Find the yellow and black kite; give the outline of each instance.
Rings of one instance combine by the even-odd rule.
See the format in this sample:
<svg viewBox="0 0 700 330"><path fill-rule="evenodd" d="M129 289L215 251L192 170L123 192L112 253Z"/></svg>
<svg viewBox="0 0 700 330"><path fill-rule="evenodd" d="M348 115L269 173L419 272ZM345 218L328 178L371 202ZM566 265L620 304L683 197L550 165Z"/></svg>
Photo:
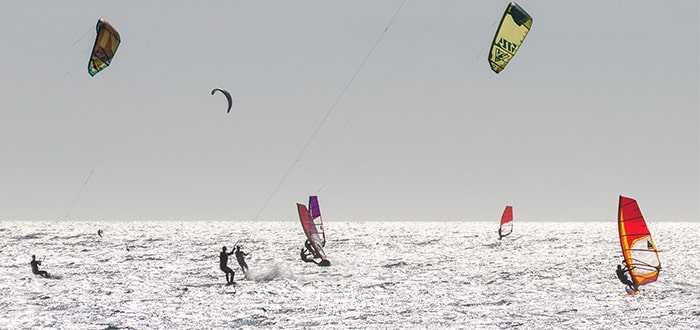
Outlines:
<svg viewBox="0 0 700 330"><path fill-rule="evenodd" d="M494 37L489 56L489 62L493 71L497 73L501 72L515 55L531 28L533 19L524 9L514 2L511 2L507 7Z"/></svg>
<svg viewBox="0 0 700 330"><path fill-rule="evenodd" d="M103 19L99 19L96 26L97 34L91 55L88 67L88 72L92 77L110 65L111 61L115 54L120 43L120 35L112 25Z"/></svg>

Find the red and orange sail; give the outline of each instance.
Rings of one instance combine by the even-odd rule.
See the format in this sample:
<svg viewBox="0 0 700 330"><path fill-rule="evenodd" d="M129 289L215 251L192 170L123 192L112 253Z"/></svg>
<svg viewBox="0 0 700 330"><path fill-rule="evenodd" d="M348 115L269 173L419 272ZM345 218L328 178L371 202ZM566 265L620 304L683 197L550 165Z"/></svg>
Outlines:
<svg viewBox="0 0 700 330"><path fill-rule="evenodd" d="M622 252L627 266L631 269L630 272L633 281L639 285L643 285L656 281L661 267L660 261L656 247L653 241L644 219L636 201L631 198L620 196L619 202L618 221L619 236Z"/></svg>

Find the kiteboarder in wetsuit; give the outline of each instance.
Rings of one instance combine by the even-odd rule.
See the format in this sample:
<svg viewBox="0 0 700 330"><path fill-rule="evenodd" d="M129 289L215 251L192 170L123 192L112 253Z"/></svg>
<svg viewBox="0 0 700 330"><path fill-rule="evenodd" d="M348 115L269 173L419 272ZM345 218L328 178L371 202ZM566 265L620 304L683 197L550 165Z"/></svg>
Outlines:
<svg viewBox="0 0 700 330"><path fill-rule="evenodd" d="M227 266L228 258L231 254L234 254L234 251L228 252L226 246L223 246L222 251L220 254L220 269L226 274L227 284L232 284L233 282L234 277L235 273L232 269ZM231 275L229 280L229 274Z"/></svg>
<svg viewBox="0 0 700 330"><path fill-rule="evenodd" d="M245 261L245 256L249 255L249 253L245 253L241 251L240 246L236 246L235 254L238 262L244 274L248 271L248 266Z"/></svg>
<svg viewBox="0 0 700 330"><path fill-rule="evenodd" d="M40 271L38 268L38 265L41 265L41 261L37 261L35 258L35 255L32 255L32 260L30 263L32 269L32 273L38 275L40 275L45 278L48 278L49 276L48 272L44 271Z"/></svg>
<svg viewBox="0 0 700 330"><path fill-rule="evenodd" d="M618 277L618 278L622 283L626 285L635 292L639 292L638 285L628 278L626 274L625 273L630 271L632 269L628 269L626 265L625 265L624 269L621 265L617 265L617 268L616 273Z"/></svg>

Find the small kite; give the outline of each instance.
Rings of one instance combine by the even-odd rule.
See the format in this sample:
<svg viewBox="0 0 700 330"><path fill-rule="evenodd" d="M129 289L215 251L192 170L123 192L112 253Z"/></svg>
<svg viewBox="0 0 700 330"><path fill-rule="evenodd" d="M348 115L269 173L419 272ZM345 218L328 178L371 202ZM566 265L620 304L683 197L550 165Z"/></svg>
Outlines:
<svg viewBox="0 0 700 330"><path fill-rule="evenodd" d="M211 95L214 95L215 92L218 91L222 93L222 94L227 98L228 104L227 114L228 112L229 114L233 104L232 99L232 98L229 92L223 89L217 88L216 88L211 91Z"/></svg>
<svg viewBox="0 0 700 330"><path fill-rule="evenodd" d="M489 56L489 62L493 71L497 73L501 72L515 55L517 51L520 47L531 28L533 19L524 9L514 2L511 2L504 13L493 40Z"/></svg>
<svg viewBox="0 0 700 330"><path fill-rule="evenodd" d="M89 62L88 68L88 72L91 76L95 76L95 75L109 66L115 54L120 43L120 35L112 25L103 19L99 19L96 28L97 34Z"/></svg>

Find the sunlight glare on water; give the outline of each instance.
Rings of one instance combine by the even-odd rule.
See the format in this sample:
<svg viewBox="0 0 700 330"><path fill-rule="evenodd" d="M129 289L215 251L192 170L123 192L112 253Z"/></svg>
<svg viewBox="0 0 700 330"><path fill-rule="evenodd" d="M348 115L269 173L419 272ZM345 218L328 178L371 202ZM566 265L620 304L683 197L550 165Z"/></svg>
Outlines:
<svg viewBox="0 0 700 330"><path fill-rule="evenodd" d="M326 222L327 252L332 267L319 267L299 261L299 251L305 239L298 222L0 222L0 328L160 329L263 328L466 328L493 329L513 327L599 329L638 327L686 329L700 327L700 281L692 274L700 260L695 234L700 228L696 223L649 223L663 266L658 282L643 287L644 295L620 296L624 291L613 270L622 259L615 223L590 222L582 223L515 222L513 235L498 241L497 224L480 222ZM239 240L248 257L249 272L245 280L233 257L229 263L236 272L236 286L225 286L225 275L218 269L218 255L223 245L231 247ZM29 262L33 253L44 263L40 266L54 277L47 280L31 274ZM104 230L102 239L97 234L98 228Z"/></svg>

